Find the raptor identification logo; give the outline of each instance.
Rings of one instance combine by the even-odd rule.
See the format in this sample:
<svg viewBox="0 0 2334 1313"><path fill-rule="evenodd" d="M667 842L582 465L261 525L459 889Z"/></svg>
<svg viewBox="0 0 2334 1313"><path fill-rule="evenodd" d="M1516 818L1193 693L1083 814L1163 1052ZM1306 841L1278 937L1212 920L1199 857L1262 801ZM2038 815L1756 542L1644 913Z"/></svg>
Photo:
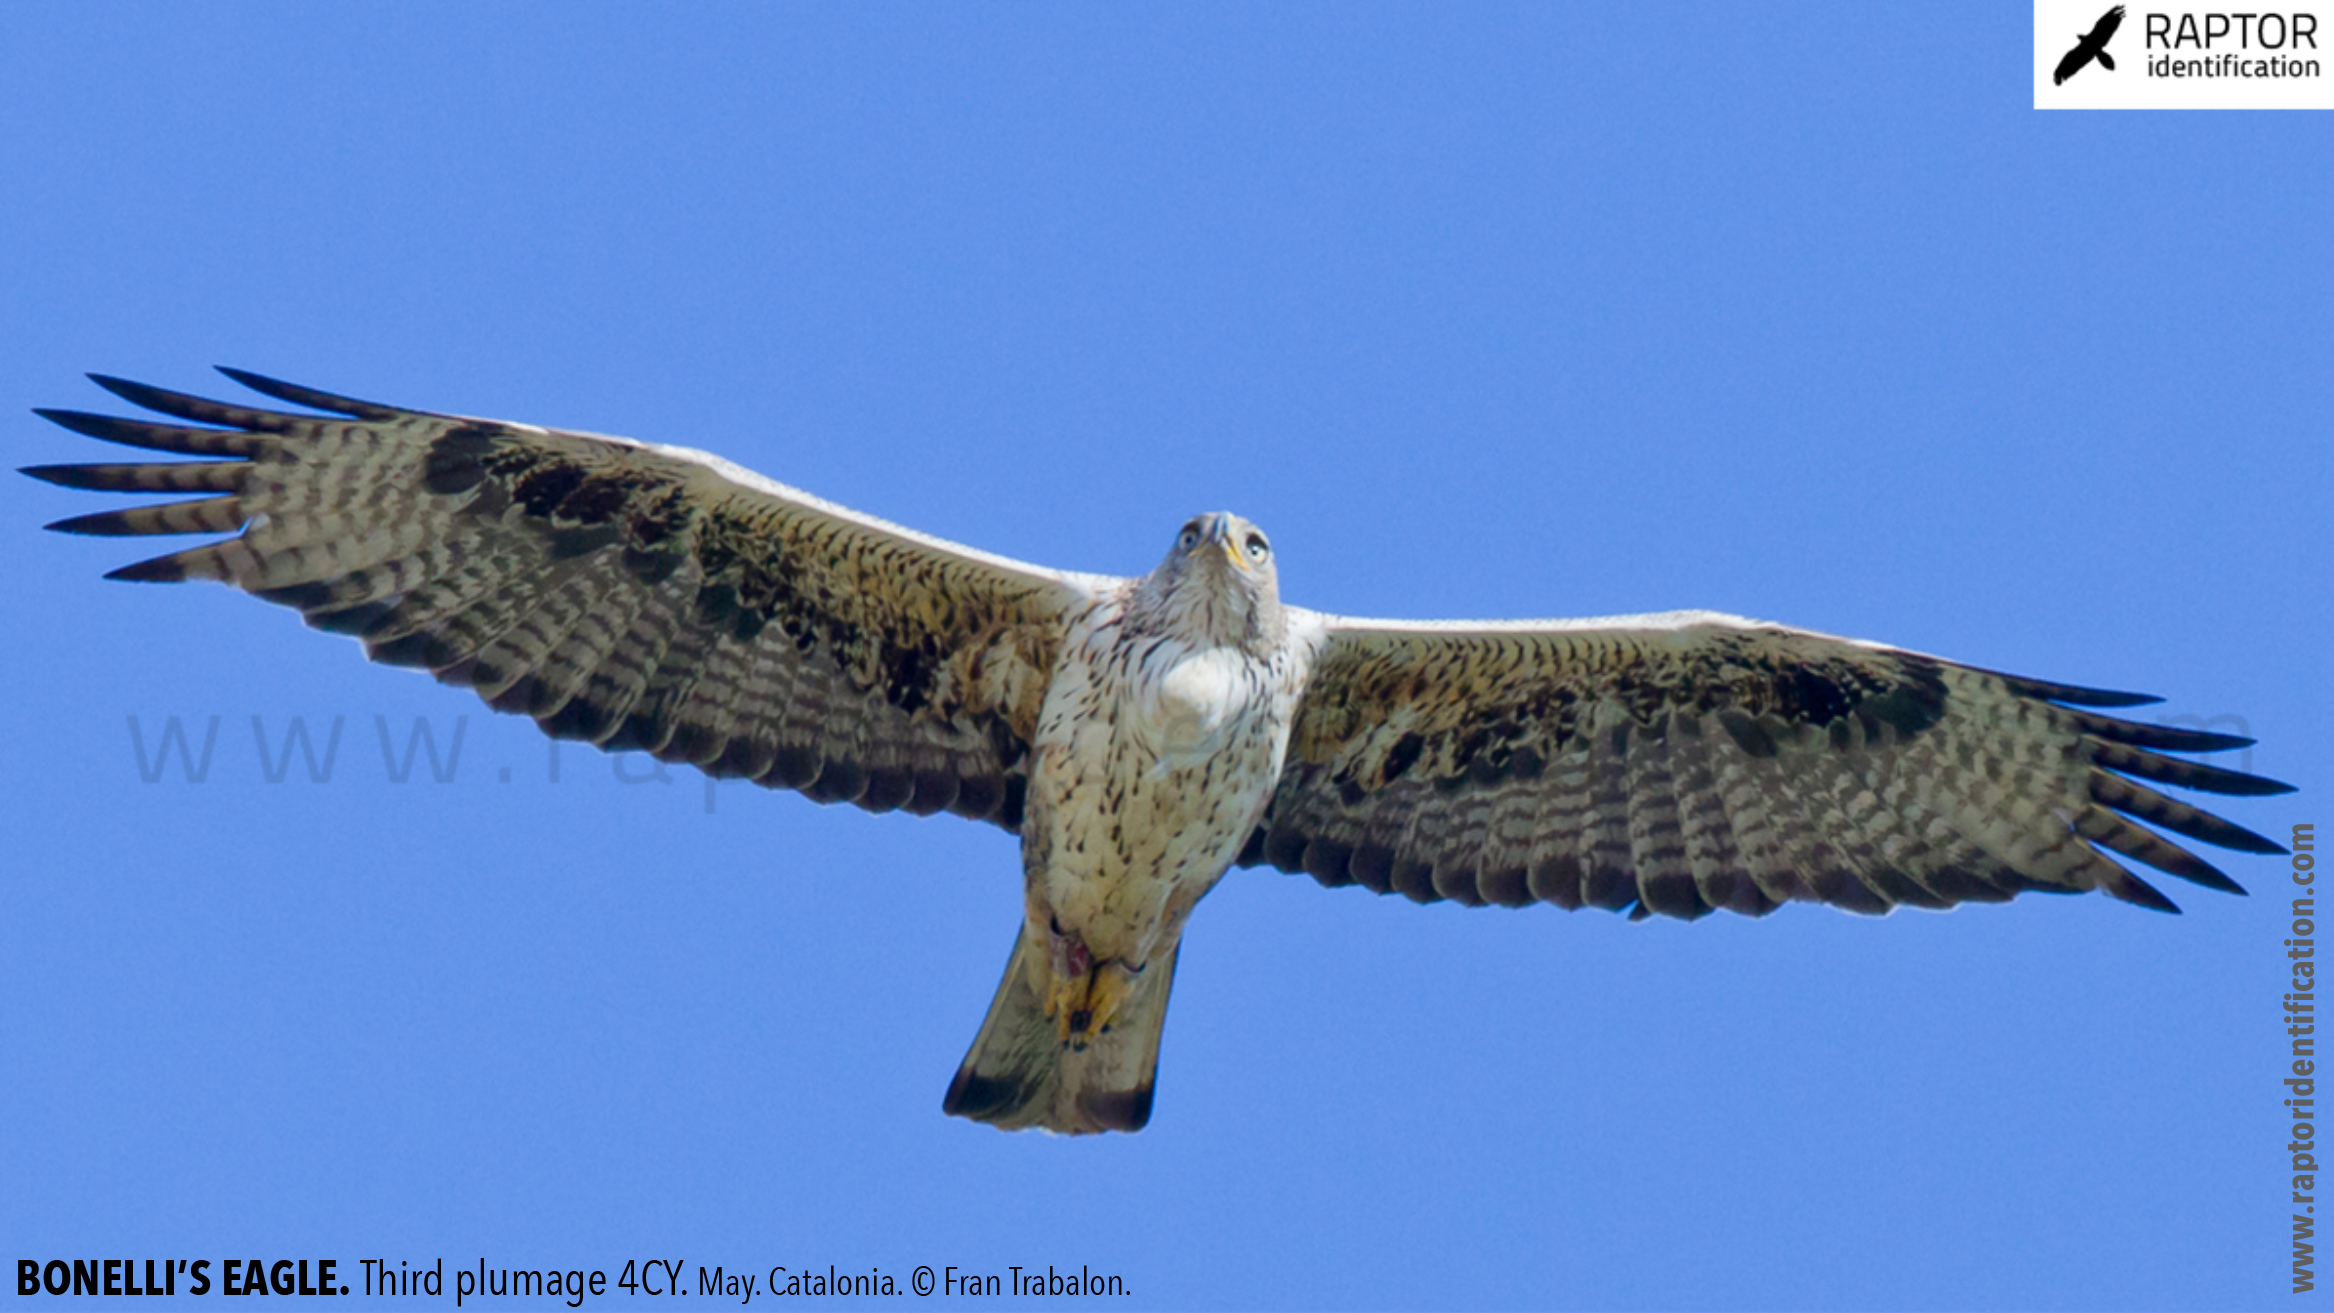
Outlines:
<svg viewBox="0 0 2334 1313"><path fill-rule="evenodd" d="M2149 3L2106 4L2101 0L2034 0L2034 109L2334 109L2334 0L2285 0L2275 8L2239 9L2203 4Z"/></svg>

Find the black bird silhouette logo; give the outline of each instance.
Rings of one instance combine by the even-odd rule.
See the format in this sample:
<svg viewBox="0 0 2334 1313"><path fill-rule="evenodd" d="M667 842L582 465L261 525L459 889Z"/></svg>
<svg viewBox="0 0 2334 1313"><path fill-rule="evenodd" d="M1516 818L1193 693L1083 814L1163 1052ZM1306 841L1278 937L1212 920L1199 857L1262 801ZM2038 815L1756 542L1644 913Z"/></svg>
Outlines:
<svg viewBox="0 0 2334 1313"><path fill-rule="evenodd" d="M2120 26L2125 13L2124 5L2116 5L2107 11L2087 34L2081 37L2075 47L2066 53L2057 65L2054 75L2054 85L2062 84L2095 59L2110 72L2115 69L2114 59L2106 52L2106 46Z"/></svg>

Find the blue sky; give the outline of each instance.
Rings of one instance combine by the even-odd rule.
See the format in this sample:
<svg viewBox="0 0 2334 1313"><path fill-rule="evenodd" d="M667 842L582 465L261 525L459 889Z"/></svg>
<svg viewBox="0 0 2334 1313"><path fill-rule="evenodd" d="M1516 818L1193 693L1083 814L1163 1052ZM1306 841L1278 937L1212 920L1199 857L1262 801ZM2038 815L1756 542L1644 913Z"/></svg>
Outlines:
<svg viewBox="0 0 2334 1313"><path fill-rule="evenodd" d="M1706 606L1897 643L2000 669L2168 696L2148 717L2233 718L2262 742L2239 762L2303 791L2220 808L2265 833L2328 818L2324 515L2334 384L2334 131L2323 114L2035 114L2025 7L729 7L9 5L0 18L0 427L12 465L109 458L26 408L119 409L82 370L226 395L217 362L388 401L699 445L819 495L985 548L1073 569L1142 572L1191 512L1230 506L1271 531L1291 600L1345 613L1430 617L1574 615ZM746 1271L1080 1266L1122 1274L1138 1307L2234 1308L2286 1303L2281 862L2230 856L2248 900L2161 881L2187 914L2160 917L2095 896L1866 919L1810 907L1691 923L1413 905L1263 871L1235 873L1199 909L1183 955L1150 1129L1080 1142L998 1134L937 1110L1001 969L1019 913L1015 844L986 826L862 814L566 748L557 773L534 730L221 589L102 583L143 545L39 533L104 499L5 479L13 732L0 741L0 1257L320 1257L607 1271L650 1256ZM280 755L289 723L345 727L329 780L269 779L251 718ZM200 738L219 717L208 776L140 775L171 716ZM391 776L416 718L463 745L448 782Z"/></svg>

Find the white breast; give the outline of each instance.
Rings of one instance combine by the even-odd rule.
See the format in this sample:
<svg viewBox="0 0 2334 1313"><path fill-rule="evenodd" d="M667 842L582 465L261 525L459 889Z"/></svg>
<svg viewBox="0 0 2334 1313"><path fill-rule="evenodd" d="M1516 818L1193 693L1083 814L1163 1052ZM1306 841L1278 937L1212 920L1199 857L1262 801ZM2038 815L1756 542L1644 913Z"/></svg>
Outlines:
<svg viewBox="0 0 2334 1313"><path fill-rule="evenodd" d="M1141 667L1135 708L1138 731L1157 755L1161 767L1173 769L1197 763L1223 747L1226 738L1252 708L1261 690L1253 664L1232 649L1212 648L1189 652L1173 644L1162 644Z"/></svg>

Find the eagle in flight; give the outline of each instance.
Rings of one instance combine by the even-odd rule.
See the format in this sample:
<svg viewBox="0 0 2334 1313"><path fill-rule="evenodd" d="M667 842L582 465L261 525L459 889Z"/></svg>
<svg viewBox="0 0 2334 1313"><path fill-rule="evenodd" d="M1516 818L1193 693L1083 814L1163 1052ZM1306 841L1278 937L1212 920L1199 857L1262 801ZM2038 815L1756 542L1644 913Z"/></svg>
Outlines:
<svg viewBox="0 0 2334 1313"><path fill-rule="evenodd" d="M2106 70L2115 71L2115 62L2105 49L2120 25L2125 15L2125 6L2117 5L2106 12L2089 32L2078 39L2078 43L2063 56L2054 72L2054 85L2061 85L2095 58Z"/></svg>
<svg viewBox="0 0 2334 1313"><path fill-rule="evenodd" d="M232 534L111 572L125 581L219 580L301 612L309 626L357 638L374 661L423 669L557 735L866 808L987 820L1021 838L1025 906L1001 985L943 1103L947 1112L1010 1128L1136 1131L1150 1118L1161 1032L1181 938L1194 905L1234 865L1263 865L1422 901L1599 908L1693 919L1719 908L1759 916L1792 899L1868 913L2093 889L2154 909L2178 909L2117 857L2220 891L2240 886L2158 830L2245 853L2283 853L2281 846L2158 790L2162 785L2244 796L2289 786L2168 754L2225 751L2250 740L2102 715L2155 699L2008 675L1886 646L1708 612L1488 623L1356 620L1282 602L1273 545L1256 525L1222 512L1180 525L1153 571L1132 579L1043 568L953 544L828 503L697 450L378 405L227 369L234 380L300 411L234 405L97 375L98 385L168 421L62 410L37 413L89 438L205 460L35 466L24 473L69 488L196 497L81 516L48 527L95 535Z"/></svg>

